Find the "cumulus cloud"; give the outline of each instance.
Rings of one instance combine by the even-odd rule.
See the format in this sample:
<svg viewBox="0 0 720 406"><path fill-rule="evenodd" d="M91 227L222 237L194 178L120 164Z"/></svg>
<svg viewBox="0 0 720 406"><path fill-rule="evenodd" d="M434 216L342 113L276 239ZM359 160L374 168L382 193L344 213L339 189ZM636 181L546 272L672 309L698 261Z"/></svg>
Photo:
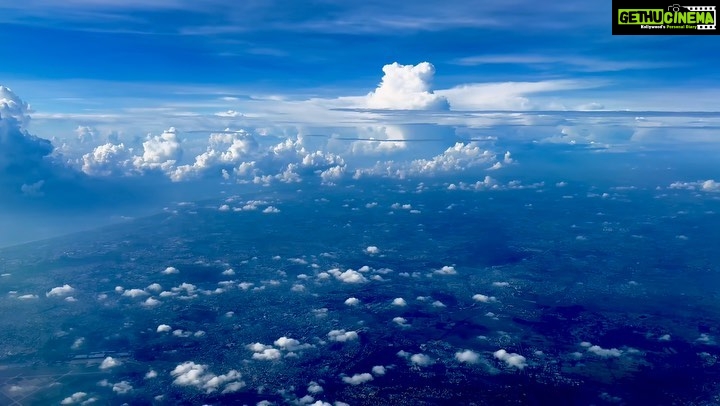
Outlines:
<svg viewBox="0 0 720 406"><path fill-rule="evenodd" d="M349 306L355 306L359 304L360 304L360 300L354 297L352 297L347 299L346 299L344 303Z"/></svg>
<svg viewBox="0 0 720 406"><path fill-rule="evenodd" d="M375 246L369 246L366 248L366 252L369 254L375 254L379 253L379 248Z"/></svg>
<svg viewBox="0 0 720 406"><path fill-rule="evenodd" d="M431 365L434 363L434 360L426 354L418 353L419 354L414 354L410 356L410 360L412 364L423 367Z"/></svg>
<svg viewBox="0 0 720 406"><path fill-rule="evenodd" d="M255 353L252 356L253 359L260 360L276 360L281 359L282 355L280 351L274 348L267 348Z"/></svg>
<svg viewBox="0 0 720 406"><path fill-rule="evenodd" d="M376 365L378 366L373 366L372 371L373 374L377 376L381 376L386 374L386 369L385 367L381 365Z"/></svg>
<svg viewBox="0 0 720 406"><path fill-rule="evenodd" d="M124 175L129 173L133 161L132 148L128 148L122 143L119 144L107 143L98 146L91 152L83 155L81 159L82 163L81 170L88 175L97 176Z"/></svg>
<svg viewBox="0 0 720 406"><path fill-rule="evenodd" d="M87 393L83 392L76 392L70 396L63 399L60 403L62 405L70 405L77 404L81 402L87 397Z"/></svg>
<svg viewBox="0 0 720 406"><path fill-rule="evenodd" d="M99 368L102 370L113 368L123 364L120 361L108 356L101 363Z"/></svg>
<svg viewBox="0 0 720 406"><path fill-rule="evenodd" d="M279 213L280 211L279 209L273 206L269 206L264 209L263 210L262 212L267 214L270 213Z"/></svg>
<svg viewBox="0 0 720 406"><path fill-rule="evenodd" d="M373 380L375 378L369 373L362 373L360 374L355 374L351 376L350 377L346 376L342 378L343 382L344 382L351 385L359 385Z"/></svg>
<svg viewBox="0 0 720 406"><path fill-rule="evenodd" d="M488 150L483 150L477 142L469 142L467 143L457 142L442 153L430 159L419 159L411 162L410 169L410 173L429 174L454 171L460 171L479 166L486 166L491 163L496 161L497 157L494 153Z"/></svg>
<svg viewBox="0 0 720 406"><path fill-rule="evenodd" d="M158 292L162 291L162 287L160 284L156 283L152 283L145 289L153 291Z"/></svg>
<svg viewBox="0 0 720 406"><path fill-rule="evenodd" d="M396 306L403 307L407 305L407 302L402 298L395 298L392 302L393 305Z"/></svg>
<svg viewBox="0 0 720 406"><path fill-rule="evenodd" d="M493 354L496 359L503 361L507 364L508 367L512 367L520 369L524 369L526 366L526 358L520 354L514 353L508 353L505 349L500 349Z"/></svg>
<svg viewBox="0 0 720 406"><path fill-rule="evenodd" d="M71 294L75 292L74 288L67 284L64 285L59 287L52 288L49 292L45 293L47 297L57 297L66 296Z"/></svg>
<svg viewBox="0 0 720 406"><path fill-rule="evenodd" d="M482 294L476 294L474 295L473 295L472 299L478 302L487 303L491 302L495 302L497 299L493 296L489 296Z"/></svg>
<svg viewBox="0 0 720 406"><path fill-rule="evenodd" d="M249 154L257 149L257 143L254 137L250 134L243 130L233 131L226 129L226 132L221 133L211 134L209 140L209 144L206 151L195 158L195 162L191 165L186 165L178 166L174 171L171 176L174 180L180 180L214 169L219 173L222 170L232 170L234 166L241 163L244 159L249 157Z"/></svg>
<svg viewBox="0 0 720 406"><path fill-rule="evenodd" d="M328 334L328 338L332 341L343 342L357 340L359 336L356 331L347 331L343 329L341 330L331 330Z"/></svg>
<svg viewBox="0 0 720 406"><path fill-rule="evenodd" d="M9 88L0 85L0 174L4 176L0 181L0 187L7 181L14 187L18 187L13 192L18 192L22 184L26 185L26 192L33 192L27 188L42 180L37 177L46 176L51 169L44 160L54 149L52 143L48 140L31 135L27 130L27 126L30 120L30 106L19 97Z"/></svg>
<svg viewBox="0 0 720 406"><path fill-rule="evenodd" d="M127 381L123 381L116 383L112 384L112 388L113 392L120 394L126 394L133 390L133 386Z"/></svg>
<svg viewBox="0 0 720 406"><path fill-rule="evenodd" d="M448 109L449 105L446 99L433 93L431 89L431 82L435 72L434 66L426 61L415 65L402 65L397 62L383 66L384 75L377 89L369 94L366 99L367 107L375 109L419 110L438 109Z"/></svg>
<svg viewBox="0 0 720 406"><path fill-rule="evenodd" d="M401 317L398 316L398 317L393 318L393 322L401 326L407 326L407 321L405 318Z"/></svg>
<svg viewBox="0 0 720 406"><path fill-rule="evenodd" d="M583 347L587 348L587 351L598 356L603 358L620 357L623 352L616 348L607 349L603 348L598 345L593 345L588 342L582 342L580 345Z"/></svg>
<svg viewBox="0 0 720 406"><path fill-rule="evenodd" d="M275 340L274 344L276 347L284 349L290 351L295 351L310 348L313 346L310 344L303 344L299 341L295 339L284 336Z"/></svg>
<svg viewBox="0 0 720 406"><path fill-rule="evenodd" d="M169 170L181 159L183 151L175 128L172 127L157 136L148 136L146 141L142 143L143 149L143 155L134 157L133 163L135 167L142 169L161 169L165 171Z"/></svg>
<svg viewBox="0 0 720 406"><path fill-rule="evenodd" d="M680 182L680 181L672 183L669 187L671 189L679 189L694 190L706 192L720 192L720 182L717 182L711 179L707 180L700 180L692 182Z"/></svg>
<svg viewBox="0 0 720 406"><path fill-rule="evenodd" d="M176 274L180 273L179 272L179 270L177 268L173 267L169 266L171 267L168 267L160 273L167 275Z"/></svg>
<svg viewBox="0 0 720 406"><path fill-rule="evenodd" d="M148 307L154 307L160 305L162 302L154 298L150 297L151 298L147 298L142 304L143 306Z"/></svg>
<svg viewBox="0 0 720 406"><path fill-rule="evenodd" d="M475 352L470 350L466 350L462 351L456 352L455 357L459 362L465 363L474 364L478 362L480 358L478 353Z"/></svg>
<svg viewBox="0 0 720 406"><path fill-rule="evenodd" d="M150 294L141 289L130 289L124 291L123 296L132 297L130 298L135 298L145 296Z"/></svg>
<svg viewBox="0 0 720 406"><path fill-rule="evenodd" d="M440 269L433 272L436 274L441 275L453 275L457 274L457 273L456 269L452 266L444 266Z"/></svg>
<svg viewBox="0 0 720 406"><path fill-rule="evenodd" d="M317 382L311 381L308 385L307 391L312 394L315 394L322 393L324 389Z"/></svg>
<svg viewBox="0 0 720 406"><path fill-rule="evenodd" d="M206 393L212 393L222 389L222 393L230 393L235 392L246 385L241 379L241 374L235 370L229 370L226 374L216 375L210 371L207 365L197 364L191 361L188 361L176 366L174 370L169 373L174 379L173 384L180 386L184 386L193 387Z"/></svg>
<svg viewBox="0 0 720 406"><path fill-rule="evenodd" d="M344 283L355 284L363 283L367 282L367 278L359 272L351 269L342 272L338 269L333 269L327 272L334 276L338 280Z"/></svg>

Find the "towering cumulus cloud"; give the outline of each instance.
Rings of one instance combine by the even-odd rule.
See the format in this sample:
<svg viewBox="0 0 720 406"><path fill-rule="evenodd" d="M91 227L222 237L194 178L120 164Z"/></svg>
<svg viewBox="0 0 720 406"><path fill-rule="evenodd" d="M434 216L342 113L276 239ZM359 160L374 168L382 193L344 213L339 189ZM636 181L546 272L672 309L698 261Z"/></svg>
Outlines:
<svg viewBox="0 0 720 406"><path fill-rule="evenodd" d="M167 170L174 166L179 159L181 159L183 151L178 138L175 128L170 128L158 136L150 137L143 143L144 152L142 156L135 157L134 163L136 167L147 169L158 169Z"/></svg>
<svg viewBox="0 0 720 406"><path fill-rule="evenodd" d="M9 88L0 86L0 169L1 183L9 182L20 190L22 185L27 182L34 183L43 175L41 169L43 159L53 151L53 147L50 141L33 136L27 132L26 127L30 119L29 114L29 105L23 101Z"/></svg>
<svg viewBox="0 0 720 406"><path fill-rule="evenodd" d="M415 65L401 65L396 62L383 67L384 76L378 88L367 96L367 107L375 109L420 110L444 110L449 108L449 104L444 97L434 94L431 90L431 81L435 72L434 66L426 61Z"/></svg>

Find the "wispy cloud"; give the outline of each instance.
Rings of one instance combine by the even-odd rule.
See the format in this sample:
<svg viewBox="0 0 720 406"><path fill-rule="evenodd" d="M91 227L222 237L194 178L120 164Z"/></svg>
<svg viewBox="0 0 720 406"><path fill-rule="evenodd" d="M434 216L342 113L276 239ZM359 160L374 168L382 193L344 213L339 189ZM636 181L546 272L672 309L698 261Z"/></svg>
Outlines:
<svg viewBox="0 0 720 406"><path fill-rule="evenodd" d="M510 54L495 54L464 57L452 61L452 63L465 66L498 65L518 65L531 66L539 68L551 68L561 66L567 69L579 72L615 72L629 70L662 69L682 67L683 63L675 61L647 61L615 60L568 55Z"/></svg>

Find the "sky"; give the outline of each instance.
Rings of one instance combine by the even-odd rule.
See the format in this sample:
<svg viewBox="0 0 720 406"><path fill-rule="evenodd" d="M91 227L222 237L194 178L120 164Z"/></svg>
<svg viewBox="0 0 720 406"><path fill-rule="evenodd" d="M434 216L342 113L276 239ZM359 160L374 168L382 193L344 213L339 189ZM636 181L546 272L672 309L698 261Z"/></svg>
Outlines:
<svg viewBox="0 0 720 406"><path fill-rule="evenodd" d="M0 1L0 41L3 45L0 71L0 185L6 197L2 205L20 207L81 208L148 199L147 190L180 190L178 183L206 180L264 185L274 182L294 183L310 176L329 185L342 178L423 176L475 168L494 171L520 163L506 152L519 143L580 146L609 151L690 146L714 147L720 119L720 78L717 74L719 44L715 36L611 36L611 6L608 2L447 1L311 1L65 0Z"/></svg>

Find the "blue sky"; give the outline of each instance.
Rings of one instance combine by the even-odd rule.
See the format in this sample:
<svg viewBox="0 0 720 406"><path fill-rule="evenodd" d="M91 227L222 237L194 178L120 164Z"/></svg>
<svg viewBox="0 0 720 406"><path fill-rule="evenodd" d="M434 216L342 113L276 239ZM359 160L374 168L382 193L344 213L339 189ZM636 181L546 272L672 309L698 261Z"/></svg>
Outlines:
<svg viewBox="0 0 720 406"><path fill-rule="evenodd" d="M308 2L283 1L93 0L29 0L14 2L0 0L0 41L3 45L0 71L0 161L0 189L18 194L18 203L28 199L71 206L83 201L108 203L108 190L123 190L121 198L142 193L129 191L135 183L152 189L159 179L171 184L195 179L256 184L291 183L312 176L325 182L369 176L400 177L462 171L470 167L491 173L522 163L505 153L525 144L573 146L613 152L682 146L715 148L720 116L717 36L611 36L611 4L604 2L538 2L519 0L501 3L457 0L400 2L319 0ZM68 189L78 196L68 200Z"/></svg>
<svg viewBox="0 0 720 406"><path fill-rule="evenodd" d="M380 1L256 1L244 2L161 0L155 2L79 0L64 2L35 0L0 4L1 39L9 56L0 69L7 81L77 79L118 82L220 85L245 91L306 92L324 94L341 91L366 93L374 88L380 67L396 61L407 65L429 60L437 69L436 86L446 87L469 82L539 80L562 77L611 79L618 86L634 88L716 85L717 39L712 37L614 37L610 35L610 3L601 2L564 2L548 4L523 0L503 3L468 1L419 1L388 4Z"/></svg>

